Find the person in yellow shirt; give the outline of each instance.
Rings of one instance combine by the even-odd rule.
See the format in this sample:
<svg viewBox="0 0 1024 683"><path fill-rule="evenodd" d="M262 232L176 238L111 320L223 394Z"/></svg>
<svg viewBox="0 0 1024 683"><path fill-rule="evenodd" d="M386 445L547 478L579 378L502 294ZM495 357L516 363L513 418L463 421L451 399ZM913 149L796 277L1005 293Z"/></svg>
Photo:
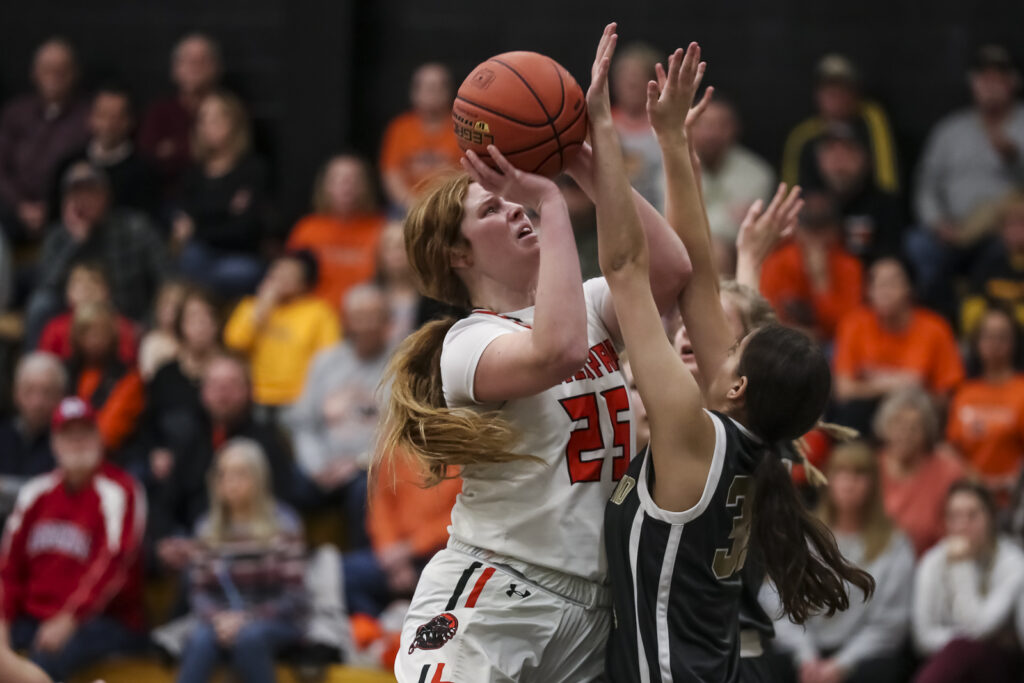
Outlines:
<svg viewBox="0 0 1024 683"><path fill-rule="evenodd" d="M253 382L254 401L272 414L296 400L301 394L309 363L317 352L336 343L340 337L340 326L337 313L326 303L313 295L318 279L318 263L313 253L307 250L288 251L275 260L258 288L256 296L243 299L233 312L224 332L225 345L245 355L249 360Z"/></svg>

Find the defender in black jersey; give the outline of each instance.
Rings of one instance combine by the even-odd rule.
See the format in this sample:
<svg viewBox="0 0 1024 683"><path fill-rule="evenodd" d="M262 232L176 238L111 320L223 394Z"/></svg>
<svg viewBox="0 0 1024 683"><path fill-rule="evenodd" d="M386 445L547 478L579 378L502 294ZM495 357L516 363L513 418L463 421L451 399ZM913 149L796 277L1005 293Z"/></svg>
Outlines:
<svg viewBox="0 0 1024 683"><path fill-rule="evenodd" d="M683 512L664 511L654 503L649 489L653 474L650 453L645 450L633 463L606 508L606 546L613 585L634 585L635 595L619 589L613 592L615 618L607 656L607 672L611 681L669 681L738 680L740 641L738 635L741 596L744 586L741 569L746 558L751 516L751 496L754 473L765 452L744 428L726 415L711 413L717 439L704 493L697 505ZM637 674L645 667L649 673L648 679Z"/></svg>
<svg viewBox="0 0 1024 683"><path fill-rule="evenodd" d="M708 229L685 133L686 117L703 72L698 45L692 43L685 53L678 49L648 88L648 115L662 148L667 184L667 216L689 252L694 273L678 302L704 383L700 387L667 340L650 290L647 245L632 203L600 73L611 54L599 52L588 100L596 165L599 259L611 292L637 386L650 419L650 448L634 462L607 505L605 534L615 613L607 657L607 673L616 683L701 681L730 682L738 679L740 645L739 610L744 583L741 570L752 554L777 585L784 610L798 623L819 608L833 612L849 605L844 579L870 593L871 578L844 562L829 531L803 508L781 457L791 452L790 441L808 431L818 420L830 393L830 370L820 348L802 333L773 324L735 340L720 304ZM768 221L794 219L801 203L782 186L765 213Z"/></svg>

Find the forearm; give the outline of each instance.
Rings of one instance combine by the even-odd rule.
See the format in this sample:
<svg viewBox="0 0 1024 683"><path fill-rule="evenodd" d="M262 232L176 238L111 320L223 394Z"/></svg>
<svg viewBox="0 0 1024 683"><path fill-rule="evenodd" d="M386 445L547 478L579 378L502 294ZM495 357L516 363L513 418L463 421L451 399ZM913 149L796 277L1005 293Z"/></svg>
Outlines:
<svg viewBox="0 0 1024 683"><path fill-rule="evenodd" d="M581 363L586 353L586 311L579 260L565 201L557 189L553 189L541 198L536 208L540 216L538 223L540 246L540 262L536 292L535 312L531 340L538 357L552 361L579 356Z"/></svg>
<svg viewBox="0 0 1024 683"><path fill-rule="evenodd" d="M607 120L590 126L594 149L594 176L595 185L599 259L602 271L612 287L619 276L640 273L645 277L649 276L648 248L643 229L632 201L631 190L626 175L617 133L611 121Z"/></svg>
<svg viewBox="0 0 1024 683"><path fill-rule="evenodd" d="M715 369L735 340L720 303L718 275L711 248L710 233L700 199L693 167L689 154L688 145L684 135L659 138L665 168L667 189L666 204L668 221L679 236L688 253L693 269L689 283L679 298L680 311L686 324L702 377L713 377Z"/></svg>

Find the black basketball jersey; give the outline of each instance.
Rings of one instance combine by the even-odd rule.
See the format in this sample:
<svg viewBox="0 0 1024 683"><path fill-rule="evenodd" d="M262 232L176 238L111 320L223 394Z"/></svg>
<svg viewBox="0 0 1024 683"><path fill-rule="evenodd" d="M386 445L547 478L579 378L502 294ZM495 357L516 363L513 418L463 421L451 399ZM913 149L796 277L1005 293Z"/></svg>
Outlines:
<svg viewBox="0 0 1024 683"><path fill-rule="evenodd" d="M680 512L663 511L655 505L650 493L655 475L649 449L636 457L605 508L606 548L613 593L614 619L607 652L608 679L617 683L731 682L738 680L740 603L744 585L741 571L745 563L752 511L751 500L754 473L762 452L753 436L729 417L709 412L716 431L716 444L704 492L696 507Z"/></svg>

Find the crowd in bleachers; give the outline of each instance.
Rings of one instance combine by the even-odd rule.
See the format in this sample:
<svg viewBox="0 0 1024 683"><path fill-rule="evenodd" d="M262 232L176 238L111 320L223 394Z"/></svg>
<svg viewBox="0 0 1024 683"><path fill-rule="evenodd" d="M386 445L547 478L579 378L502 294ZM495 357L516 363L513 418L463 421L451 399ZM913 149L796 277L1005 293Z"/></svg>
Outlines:
<svg viewBox="0 0 1024 683"><path fill-rule="evenodd" d="M82 93L75 49L61 38L39 45L32 66L33 91L3 103L0 115L0 328L9 412L0 422L0 513L6 520L2 562L3 635L58 681L111 653L154 649L179 660L180 681L206 681L220 660L245 681L271 680L276 656L323 663L369 652L386 668L395 644L375 621L409 597L430 555L443 546L458 480L424 490L414 469L367 474L390 352L410 331L449 310L418 294L405 253L401 220L424 178L458 165L460 152L451 129L452 76L442 64L422 64L411 77L410 109L390 122L375 161L348 154L327 157L311 189L311 209L280 239L270 163L254 148L245 101L221 87L222 59L214 39L196 33L182 38L171 54L172 93L143 107L116 82ZM779 166L740 145L743 113L721 92L692 130L705 202L722 275L736 272L736 235L751 203L771 197L777 177L802 186L806 203L794 235L765 258L758 285L780 320L806 331L827 348L835 368L830 421L859 430L861 440L838 444L831 432L807 435L809 457L831 480L827 492L804 487L848 557L876 575L876 599L835 617L818 617L805 630L780 620L775 655L782 675L804 683L906 680L918 664L920 680L1014 680L1024 638L1024 394L1020 332L1024 317L1024 107L1018 102L1019 74L1005 47L980 47L968 75L973 105L938 122L919 160L900 159L884 106L870 99L854 63L830 54L817 65L814 115L792 128ZM637 44L622 49L612 72L616 120L634 185L657 207L664 203L660 152L645 115L646 86L661 52ZM585 278L598 275L593 209L563 177ZM744 330L757 312L734 311ZM915 169L907 188L899 164Z"/></svg>

